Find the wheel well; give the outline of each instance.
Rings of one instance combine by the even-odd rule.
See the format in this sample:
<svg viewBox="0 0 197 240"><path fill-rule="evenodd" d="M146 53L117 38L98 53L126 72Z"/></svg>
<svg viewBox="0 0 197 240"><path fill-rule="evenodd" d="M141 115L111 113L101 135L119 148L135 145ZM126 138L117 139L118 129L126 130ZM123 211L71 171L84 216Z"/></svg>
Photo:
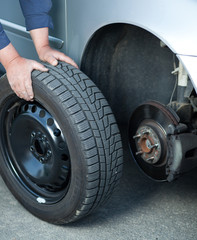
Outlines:
<svg viewBox="0 0 197 240"><path fill-rule="evenodd" d="M141 103L147 100L156 100L166 104L168 103L174 86L174 76L170 73L173 69L173 63L174 55L169 48L160 46L160 40L152 34L145 30L138 27L127 24L112 24L107 26L106 26L97 31L89 42L84 53L82 60L81 68L96 84L101 90L109 102L116 117L119 123L124 124L127 122L132 111Z"/></svg>

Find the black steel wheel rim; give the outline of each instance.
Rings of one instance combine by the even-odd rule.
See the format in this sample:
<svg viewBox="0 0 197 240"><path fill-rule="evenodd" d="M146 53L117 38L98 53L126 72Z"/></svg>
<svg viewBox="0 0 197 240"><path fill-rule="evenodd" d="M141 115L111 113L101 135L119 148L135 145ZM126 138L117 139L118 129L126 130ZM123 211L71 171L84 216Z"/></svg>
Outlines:
<svg viewBox="0 0 197 240"><path fill-rule="evenodd" d="M11 98L2 106L4 106L1 110L1 147L4 159L11 174L23 190L27 192L36 201L40 203L51 204L59 202L67 193L69 187L71 174L71 163L70 156L66 140L61 128L55 118L51 115L50 110L45 109L41 104L35 101L33 102L26 102L17 98Z"/></svg>

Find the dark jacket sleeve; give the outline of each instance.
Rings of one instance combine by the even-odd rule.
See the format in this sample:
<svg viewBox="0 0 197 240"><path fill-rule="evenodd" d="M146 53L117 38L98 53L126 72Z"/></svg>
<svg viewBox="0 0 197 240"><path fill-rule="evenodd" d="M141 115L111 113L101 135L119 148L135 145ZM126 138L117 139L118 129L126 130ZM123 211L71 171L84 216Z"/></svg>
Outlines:
<svg viewBox="0 0 197 240"><path fill-rule="evenodd" d="M28 31L34 29L46 27L53 28L53 25L51 17L48 14L52 6L52 4L51 0L19 0L24 17L25 17L26 27Z"/></svg>
<svg viewBox="0 0 197 240"><path fill-rule="evenodd" d="M0 49L2 49L7 46L10 42L10 41L7 36L3 29L3 28L0 22Z"/></svg>

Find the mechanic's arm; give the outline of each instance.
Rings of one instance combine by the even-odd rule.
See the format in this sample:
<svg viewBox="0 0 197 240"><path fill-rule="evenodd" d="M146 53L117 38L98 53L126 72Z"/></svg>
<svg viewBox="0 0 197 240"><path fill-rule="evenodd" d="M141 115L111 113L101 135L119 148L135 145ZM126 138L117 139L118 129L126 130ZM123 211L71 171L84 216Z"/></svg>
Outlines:
<svg viewBox="0 0 197 240"><path fill-rule="evenodd" d="M48 27L43 27L45 28L40 28L31 30L30 33L40 60L47 62L54 66L55 66L58 64L58 60L66 62L78 68L77 64L69 57L67 56L63 53L51 48L49 44L48 35Z"/></svg>
<svg viewBox="0 0 197 240"><path fill-rule="evenodd" d="M19 97L24 99L28 101L33 99L34 96L32 88L31 73L34 69L42 71L48 71L48 69L41 64L35 61L27 59L21 57L11 43L9 43L6 47L0 50L0 61L4 67L6 71L8 80L10 85L12 89L17 95Z"/></svg>
<svg viewBox="0 0 197 240"><path fill-rule="evenodd" d="M48 69L46 68L41 64L32 60L25 59L21 57L11 43L3 29L2 25L0 23L0 62L4 67L7 73L8 80L11 87L20 98L24 98L26 100L31 100L33 99L33 95L31 77L31 73L33 69L36 69L42 71L48 71Z"/></svg>
<svg viewBox="0 0 197 240"><path fill-rule="evenodd" d="M53 23L51 18L49 14L48 14L52 6L52 1L50 0L20 0L21 7L23 14L25 18L26 26L27 30L30 31L35 46L40 59L43 61L48 62L53 65L57 65L58 61L58 60L63 61L64 61L71 64L76 67L77 67L73 60L64 54L58 51L53 49L49 46L48 35L48 28L53 28Z"/></svg>

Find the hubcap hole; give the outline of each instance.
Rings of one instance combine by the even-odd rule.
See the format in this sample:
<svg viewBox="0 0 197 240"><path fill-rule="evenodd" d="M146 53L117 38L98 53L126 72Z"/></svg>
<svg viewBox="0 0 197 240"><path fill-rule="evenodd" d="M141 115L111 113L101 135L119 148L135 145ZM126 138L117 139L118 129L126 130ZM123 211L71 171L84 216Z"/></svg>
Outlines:
<svg viewBox="0 0 197 240"><path fill-rule="evenodd" d="M59 129L55 129L54 131L54 135L57 137L61 135L61 131Z"/></svg>
<svg viewBox="0 0 197 240"><path fill-rule="evenodd" d="M63 150L65 147L65 143L64 142L60 142L59 145L58 145L61 150Z"/></svg>
<svg viewBox="0 0 197 240"><path fill-rule="evenodd" d="M69 159L68 155L64 154L62 154L61 158L63 161L67 161Z"/></svg>
<svg viewBox="0 0 197 240"><path fill-rule="evenodd" d="M27 103L26 105L25 103L24 110L27 111L29 107Z"/></svg>
<svg viewBox="0 0 197 240"><path fill-rule="evenodd" d="M43 110L41 110L39 114L40 119L41 118L44 118L45 116L45 111Z"/></svg>
<svg viewBox="0 0 197 240"><path fill-rule="evenodd" d="M52 126L54 124L54 120L52 118L48 118L47 120L47 124L48 126Z"/></svg>
<svg viewBox="0 0 197 240"><path fill-rule="evenodd" d="M46 151L45 147L45 143L44 143L41 141L37 139L36 139L34 143L34 146L37 153L41 156L43 156L44 155Z"/></svg>
<svg viewBox="0 0 197 240"><path fill-rule="evenodd" d="M33 105L31 110L33 114L34 113L35 113L37 109L38 108L34 105Z"/></svg>

